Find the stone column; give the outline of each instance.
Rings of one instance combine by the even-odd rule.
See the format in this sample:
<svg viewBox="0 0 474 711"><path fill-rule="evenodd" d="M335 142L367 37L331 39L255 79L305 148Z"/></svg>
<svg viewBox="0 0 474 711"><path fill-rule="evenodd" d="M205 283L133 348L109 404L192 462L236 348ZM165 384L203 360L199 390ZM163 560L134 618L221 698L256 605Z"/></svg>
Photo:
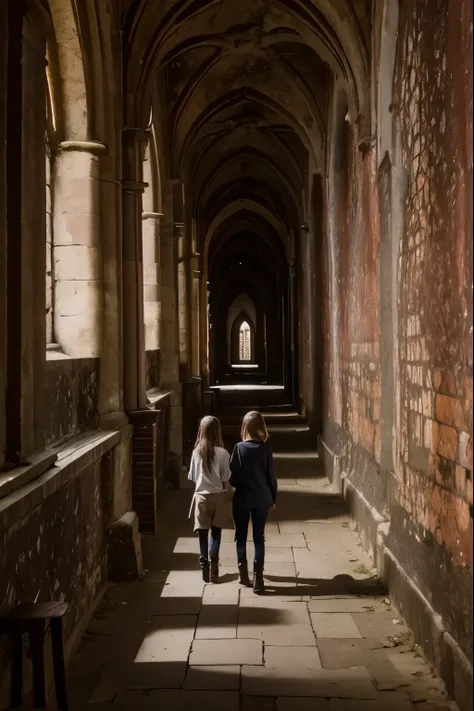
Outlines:
<svg viewBox="0 0 474 711"><path fill-rule="evenodd" d="M52 327L52 340L59 344L66 355L74 358L99 357L101 349L102 305L102 274L99 201L100 197L99 168L99 155L106 153L105 144L91 141L66 141L59 145L55 161L55 175L53 197L53 233L54 315ZM60 209L54 210L54 204L60 205Z"/></svg>
<svg viewBox="0 0 474 711"><path fill-rule="evenodd" d="M6 323L6 305L7 301L6 282L6 263L7 227L6 220L7 216L6 205L7 201L6 184L6 146L7 138L6 111L7 81L7 40L8 34L7 11L7 3L1 3L0 8L0 468L4 462L6 410L5 405L6 375L6 346L7 342Z"/></svg>
<svg viewBox="0 0 474 711"><path fill-rule="evenodd" d="M163 185L162 200L162 208L164 215L162 219L160 234L161 296L160 347L162 356L161 379L162 388L173 391L171 410L170 441L170 449L176 458L175 468L180 469L183 448L181 384L179 374L179 338L177 289L177 248L173 218L173 200L172 185L168 182Z"/></svg>
<svg viewBox="0 0 474 711"><path fill-rule="evenodd" d="M46 243L45 123L41 118L46 116L44 79L45 69L45 41L37 33L26 17L23 23L22 79L23 97L21 153L21 302L18 306L22 314L29 314L21 320L21 353L19 357L21 364L21 449L24 455L44 447L43 417L44 366L46 357L45 318L46 300L45 295Z"/></svg>
<svg viewBox="0 0 474 711"><path fill-rule="evenodd" d="M184 233L184 225L181 223L175 223L174 227L175 231L175 238L178 249L178 311L179 333L179 350L180 372L181 379L186 378L189 373L189 368L190 362L188 344L188 297L189 291L188 287L189 265L188 255L186 253L186 249Z"/></svg>
<svg viewBox="0 0 474 711"><path fill-rule="evenodd" d="M200 293L200 274L198 259L198 255L192 255L190 262L191 286L192 286L191 297L191 302L190 306L191 310L191 375L194 377L200 377L200 309L199 305Z"/></svg>
<svg viewBox="0 0 474 711"><path fill-rule="evenodd" d="M122 272L122 329L123 359L122 363L123 407L126 412L135 411L146 407L145 380L145 350L143 304L143 271L141 217L141 198L145 185L139 178L141 174L140 163L140 143L148 138L145 131L124 128L122 135L122 252L121 256ZM141 541L138 516L131 508L132 437L133 428L124 412L116 411L102 417L102 426L121 430L121 443L114 450L105 466L105 474L109 480L108 487L111 492L109 516L108 547L107 555L109 579L115 582L134 579L142 573Z"/></svg>
<svg viewBox="0 0 474 711"><path fill-rule="evenodd" d="M295 265L294 261L290 261L288 266L289 270L288 292L289 292L288 304L289 322L289 354L290 381L292 401L296 403L297 395L297 374L296 370L297 366L295 358L296 349L295 346L295 330L296 312L295 307L296 297L295 290L296 286L295 277Z"/></svg>
<svg viewBox="0 0 474 711"><path fill-rule="evenodd" d="M136 410L146 406L145 379L145 351L143 301L143 275L141 219L141 196L146 185L139 180L141 155L140 144L148 139L147 132L137 129L123 128L123 137L122 226L123 276L123 381L125 411Z"/></svg>
<svg viewBox="0 0 474 711"><path fill-rule="evenodd" d="M209 320L210 316L209 293L207 281L207 274L205 270L201 270L199 289L200 293L199 306L199 339L200 361L200 374L202 381L202 387L203 391L208 389L210 384L209 371L210 366L209 357Z"/></svg>

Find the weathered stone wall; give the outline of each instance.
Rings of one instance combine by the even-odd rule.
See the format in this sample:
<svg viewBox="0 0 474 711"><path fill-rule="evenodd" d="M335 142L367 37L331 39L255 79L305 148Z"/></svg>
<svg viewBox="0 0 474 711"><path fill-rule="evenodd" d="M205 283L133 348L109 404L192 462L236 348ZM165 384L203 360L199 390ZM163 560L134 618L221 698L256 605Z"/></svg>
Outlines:
<svg viewBox="0 0 474 711"><path fill-rule="evenodd" d="M62 358L47 361L45 369L45 401L49 417L44 419L46 447L67 437L94 428L98 425L98 403L100 359L76 359Z"/></svg>
<svg viewBox="0 0 474 711"><path fill-rule="evenodd" d="M161 352L160 348L155 350L145 350L146 366L146 391L160 386L161 364Z"/></svg>
<svg viewBox="0 0 474 711"><path fill-rule="evenodd" d="M66 642L90 610L96 597L106 580L106 523L104 515L105 500L102 488L101 463L100 458L64 486L42 500L40 504L7 528L3 507L7 499L3 500L0 515L0 615L20 601L46 601L55 600L69 602L69 608L64 622ZM0 651L0 705L8 703L1 695L8 682L5 677L6 653L4 647Z"/></svg>

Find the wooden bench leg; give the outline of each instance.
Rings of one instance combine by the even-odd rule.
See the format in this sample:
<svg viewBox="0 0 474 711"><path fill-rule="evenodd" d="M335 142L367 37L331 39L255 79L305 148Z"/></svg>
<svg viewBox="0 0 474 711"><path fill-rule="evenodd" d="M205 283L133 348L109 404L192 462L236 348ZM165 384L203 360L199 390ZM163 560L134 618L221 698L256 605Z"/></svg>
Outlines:
<svg viewBox="0 0 474 711"><path fill-rule="evenodd" d="M33 666L33 697L35 706L39 708L46 707L45 669L44 660L44 620L37 620L37 623L31 631L30 636L31 654Z"/></svg>
<svg viewBox="0 0 474 711"><path fill-rule="evenodd" d="M62 627L62 618L53 618L50 623L51 629L51 636L53 659L57 705L59 711L68 711L67 695L64 653Z"/></svg>
<svg viewBox="0 0 474 711"><path fill-rule="evenodd" d="M22 669L23 659L23 638L21 634L13 635L13 653L11 675L11 698L10 702L12 708L20 708L22 704L23 668Z"/></svg>

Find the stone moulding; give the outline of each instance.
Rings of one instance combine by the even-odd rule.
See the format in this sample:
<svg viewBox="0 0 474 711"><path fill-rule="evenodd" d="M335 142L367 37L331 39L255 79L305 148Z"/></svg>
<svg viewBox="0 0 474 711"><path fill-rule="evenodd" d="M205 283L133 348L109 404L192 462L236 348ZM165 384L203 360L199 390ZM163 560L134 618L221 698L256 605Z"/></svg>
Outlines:
<svg viewBox="0 0 474 711"><path fill-rule="evenodd" d="M164 213L156 212L142 212L142 220L155 219L159 220L164 217Z"/></svg>
<svg viewBox="0 0 474 711"><path fill-rule="evenodd" d="M105 155L108 151L106 144L96 141L76 141L75 140L60 142L56 149L61 152L68 152L66 151L75 152L84 152L96 155Z"/></svg>

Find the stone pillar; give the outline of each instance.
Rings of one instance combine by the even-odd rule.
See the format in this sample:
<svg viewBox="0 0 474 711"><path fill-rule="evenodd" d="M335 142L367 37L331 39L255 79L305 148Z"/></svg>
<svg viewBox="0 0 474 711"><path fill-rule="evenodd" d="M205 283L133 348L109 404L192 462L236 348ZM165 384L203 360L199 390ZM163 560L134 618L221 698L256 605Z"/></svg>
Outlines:
<svg viewBox="0 0 474 711"><path fill-rule="evenodd" d="M101 427L119 430L121 435L120 443L111 453L106 470L110 500L107 557L109 579L115 582L135 579L142 573L141 541L138 516L131 508L132 437L133 429L125 412L146 407L145 383L145 346L143 318L143 271L141 217L141 195L145 186L140 180L140 142L147 140L147 132L131 129L123 129L121 198L122 206L122 252L114 254L111 247L109 257L111 272L118 279L122 278L122 356L123 412L121 402L104 404L119 406L116 412L112 411L102 416ZM115 328L107 342L110 348L115 340ZM121 304L117 293L116 308Z"/></svg>
<svg viewBox="0 0 474 711"><path fill-rule="evenodd" d="M54 211L53 228L54 317L52 327L52 340L59 344L66 355L77 358L86 357L99 357L101 350L102 302L102 276L99 198L100 187L99 178L99 155L106 153L106 145L91 141L66 141L59 145L55 161L55 172L53 202L62 207Z"/></svg>
<svg viewBox="0 0 474 711"><path fill-rule="evenodd" d="M125 411L136 410L146 406L145 379L145 349L143 303L143 266L142 262L141 199L145 184L139 181L141 156L140 143L148 139L147 132L136 129L123 128L122 224L123 278L123 383Z"/></svg>
<svg viewBox="0 0 474 711"><path fill-rule="evenodd" d="M189 291L188 287L189 265L189 261L185 252L186 248L184 234L184 225L181 223L175 223L175 238L178 248L178 312L179 334L179 351L180 373L181 380L189 375L189 368L190 362L188 344L188 297Z"/></svg>
<svg viewBox="0 0 474 711"><path fill-rule="evenodd" d="M21 319L21 353L19 357L21 364L21 450L24 455L44 448L43 415L44 368L46 355L45 322L46 223L45 124L40 117L46 117L44 78L45 74L45 40L39 36L26 17L23 22L22 82L23 96L21 154L21 302L18 306L22 314L28 314L27 318Z"/></svg>
<svg viewBox="0 0 474 711"><path fill-rule="evenodd" d="M198 255L192 255L190 262L191 286L191 297L190 301L191 317L190 321L191 329L191 375L194 377L200 377L200 307L199 303L200 297L200 273L198 259Z"/></svg>
<svg viewBox="0 0 474 711"><path fill-rule="evenodd" d="M199 306L199 339L200 361L200 374L202 381L202 387L203 391L208 389L210 384L209 370L210 366L209 341L210 308L209 299L209 293L207 281L207 272L203 269L200 275L200 280L199 289L200 293Z"/></svg>
<svg viewBox="0 0 474 711"><path fill-rule="evenodd" d="M6 352L7 342L6 305L7 301L6 282L7 225L7 206L6 152L7 134L6 113L7 81L7 39L9 32L7 13L7 3L1 3L0 8L0 468L4 462L6 411L5 403L6 385Z"/></svg>
<svg viewBox="0 0 474 711"><path fill-rule="evenodd" d="M160 234L161 292L160 350L162 355L161 380L162 388L173 391L171 410L170 437L170 450L176 458L174 466L179 470L181 464L183 447L181 386L179 374L179 338L177 292L177 248L173 218L173 201L172 186L169 182L163 185L162 202L162 208L164 215L162 219Z"/></svg>
<svg viewBox="0 0 474 711"><path fill-rule="evenodd" d="M290 261L288 266L289 270L288 292L289 296L288 301L289 325L289 356L290 382L292 401L296 403L297 397L297 371L295 339L295 333L296 311L295 307L296 299L295 265L294 261Z"/></svg>

